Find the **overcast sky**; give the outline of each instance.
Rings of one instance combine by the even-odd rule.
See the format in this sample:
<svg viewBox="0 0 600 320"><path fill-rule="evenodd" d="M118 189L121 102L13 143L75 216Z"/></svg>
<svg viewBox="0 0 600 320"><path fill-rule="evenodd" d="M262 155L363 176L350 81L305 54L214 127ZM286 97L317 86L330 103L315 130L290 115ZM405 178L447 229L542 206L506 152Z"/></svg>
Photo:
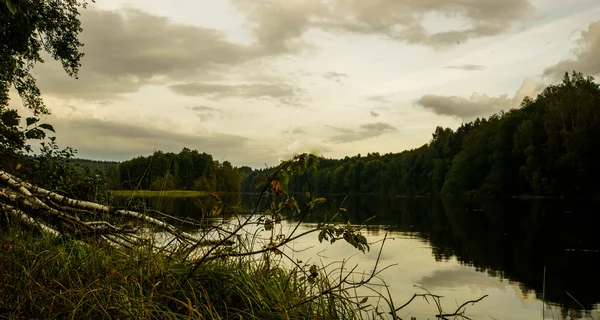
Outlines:
<svg viewBox="0 0 600 320"><path fill-rule="evenodd" d="M600 72L600 1L594 0L180 0L98 0L82 13L84 53L79 81L69 78L53 60L36 67L39 85L52 114L47 120L55 126L59 143L78 149L78 157L108 160L125 160L157 150L177 152L186 147L212 154L216 160L227 159L237 166L276 165L280 159L302 152L313 152L335 158L371 152L398 152L428 143L436 126L457 127L463 122L519 106L524 96L534 95L547 84L558 82L566 70L574 69L596 77Z"/></svg>

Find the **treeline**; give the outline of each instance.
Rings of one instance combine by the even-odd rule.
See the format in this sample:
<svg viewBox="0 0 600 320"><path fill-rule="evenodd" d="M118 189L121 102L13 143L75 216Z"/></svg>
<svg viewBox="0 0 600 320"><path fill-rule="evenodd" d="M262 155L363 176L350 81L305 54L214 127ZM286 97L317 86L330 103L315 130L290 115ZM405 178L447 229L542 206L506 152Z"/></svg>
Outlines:
<svg viewBox="0 0 600 320"><path fill-rule="evenodd" d="M70 160L72 164L78 164L79 166L87 168L93 172L97 170L103 173L103 174L107 174L110 169L115 166L119 164L119 162L115 161L92 160L86 159L75 158Z"/></svg>
<svg viewBox="0 0 600 320"><path fill-rule="evenodd" d="M573 72L571 78L567 73L560 84L549 86L534 99L526 98L519 108L463 124L456 130L440 127L436 128L431 141L419 148L398 153L381 155L377 153L340 159L321 159L317 169L309 173L310 187L319 194L360 193L371 193L413 195L478 193L500 196L529 194L549 196L592 196L600 194L599 174L600 152L600 89L592 77L584 77L581 73ZM267 170L254 170L242 183L242 191L253 191L260 175L264 176ZM302 192L308 191L309 185L303 176L290 180L290 191Z"/></svg>
<svg viewBox="0 0 600 320"><path fill-rule="evenodd" d="M109 169L106 176L109 187L117 190L121 189L166 190L193 190L208 191L215 190L220 191L239 192L243 176L251 171L250 167L234 168L228 160L223 162L215 161L211 155L184 148L179 154L156 151L152 156L141 156L118 164Z"/></svg>

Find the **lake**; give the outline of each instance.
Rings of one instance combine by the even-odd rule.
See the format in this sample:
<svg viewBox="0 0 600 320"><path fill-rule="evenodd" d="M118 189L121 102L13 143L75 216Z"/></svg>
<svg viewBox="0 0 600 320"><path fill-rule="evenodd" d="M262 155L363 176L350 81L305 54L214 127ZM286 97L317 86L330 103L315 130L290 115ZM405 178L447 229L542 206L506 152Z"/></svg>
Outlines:
<svg viewBox="0 0 600 320"><path fill-rule="evenodd" d="M474 319L541 319L543 311L545 319L581 319L600 318L600 277L597 272L600 259L600 239L598 235L600 202L588 200L506 200L439 198L413 198L362 195L348 197L344 204L348 215L340 218L340 222L350 221L356 225L373 218L365 224L365 235L370 242L380 241L386 233L388 238L382 252L379 266L394 265L381 274L389 287L396 307L404 304L416 293L424 293L416 285L442 296L443 311L450 312L463 302L489 295L485 299L467 308L467 315ZM295 250L308 248L304 251L289 253L296 259L315 261L318 265L351 257L347 265L359 264L358 270L370 272L378 255L380 242L373 244L370 251L364 254L342 241L331 244L319 242L315 233L292 244ZM211 206L215 201L208 198L155 198L137 199L150 207L173 215L200 218L203 210ZM431 318L436 313L436 308L422 299L416 299L397 314L401 317ZM307 230L327 217L339 207L344 197L332 196L323 208L303 221L300 230ZM228 195L223 198L229 203L236 203L243 199L244 195ZM285 232L296 224L292 221L287 221L279 226Z"/></svg>

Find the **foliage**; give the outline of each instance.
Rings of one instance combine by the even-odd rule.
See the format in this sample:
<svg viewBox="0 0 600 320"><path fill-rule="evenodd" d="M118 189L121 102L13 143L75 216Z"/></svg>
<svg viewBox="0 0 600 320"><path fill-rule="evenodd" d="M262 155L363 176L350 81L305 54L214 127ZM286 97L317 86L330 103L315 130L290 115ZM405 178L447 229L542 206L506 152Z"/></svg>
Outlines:
<svg viewBox="0 0 600 320"><path fill-rule="evenodd" d="M60 149L52 136L49 140L41 143L40 153L27 157L20 157L18 162L14 169L20 177L25 178L27 181L45 189L52 190L65 196L81 200L86 200L98 202L106 202L109 196L108 191L108 186L105 180L103 173L99 171L92 171L87 167L83 167L76 163L72 163L72 159L76 151L71 148Z"/></svg>
<svg viewBox="0 0 600 320"><path fill-rule="evenodd" d="M175 186L175 180L173 176L168 172L163 176L165 177L157 177L150 185L150 189L154 191L167 190L172 190L176 189Z"/></svg>
<svg viewBox="0 0 600 320"><path fill-rule="evenodd" d="M572 76L566 75L561 83L549 86L534 99L525 98L520 108L462 124L457 130L437 127L429 143L418 148L398 153L381 155L377 153L340 159L321 159L317 168L308 174L315 190L322 194L367 193L418 195L480 193L497 196L528 194L547 196L592 196L600 194L600 186L596 183L600 178L600 170L596 164L600 162L600 123L600 90L598 84L590 77L584 77L581 73L573 72ZM253 191L253 186L268 169L252 171L242 183L242 191ZM305 192L308 186L296 178L290 181L290 192Z"/></svg>
<svg viewBox="0 0 600 320"><path fill-rule="evenodd" d="M47 133L55 132L51 124L40 122L42 116L48 115L49 111L43 102L33 72L35 64L44 62L42 55L47 54L61 63L69 76L77 77L82 54L79 50L82 44L78 39L81 29L78 10L86 5L86 1L68 0L64 1L32 0L1 0L0 5L0 37L2 41L0 48L0 170L11 172L41 187L54 190L64 195L80 199L103 201L107 198L106 184L101 173L75 166L71 163L75 150L68 148L59 150L54 137L47 137ZM22 121L23 115L9 107L9 94L12 87L21 97L26 112L32 113ZM41 151L33 156L26 155L32 151L30 140L41 140Z"/></svg>
<svg viewBox="0 0 600 320"><path fill-rule="evenodd" d="M209 191L214 190L234 192L239 192L241 184L241 173L227 161L222 162L214 161L211 155L184 148L179 154L157 151L151 156L146 157L142 156L118 164L108 170L107 177L110 187L115 190L123 189L134 190L138 189L145 190L186 190Z"/></svg>
<svg viewBox="0 0 600 320"><path fill-rule="evenodd" d="M72 158L71 161L73 164L77 164L81 166L82 167L86 167L90 169L90 171L91 171L95 172L96 170L101 172L105 175L108 173L109 169L120 163L116 161L91 160L89 159Z"/></svg>
<svg viewBox="0 0 600 320"><path fill-rule="evenodd" d="M44 62L42 55L43 51L62 64L68 76L76 77L79 70L82 54L79 50L82 44L77 37L82 30L78 10L86 5L86 1L68 0L64 1L34 0L1 0L0 5L0 37L2 41L0 50L0 167L11 167L20 153L32 151L26 140L37 140L45 138L45 131L54 131L51 125L44 123L38 124L41 116L50 114L43 102L32 71L35 64ZM26 127L20 127L21 115L14 109L8 109L10 88L15 89L22 99L24 107L33 114L26 118Z"/></svg>

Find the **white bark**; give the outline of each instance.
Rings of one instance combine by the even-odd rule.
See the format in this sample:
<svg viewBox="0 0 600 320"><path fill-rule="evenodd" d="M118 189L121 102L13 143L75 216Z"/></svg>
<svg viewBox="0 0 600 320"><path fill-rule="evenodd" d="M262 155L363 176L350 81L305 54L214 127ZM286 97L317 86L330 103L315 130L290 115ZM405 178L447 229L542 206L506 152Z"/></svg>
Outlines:
<svg viewBox="0 0 600 320"><path fill-rule="evenodd" d="M0 203L0 207L6 212L14 216L27 225L34 227L38 229L43 233L51 236L56 237L60 236L60 232L38 221L20 210L13 207L7 204Z"/></svg>
<svg viewBox="0 0 600 320"><path fill-rule="evenodd" d="M0 181L4 181L7 185L20 194L27 198L18 200L23 201L27 201L28 206L37 205L44 209L50 213L69 220L75 219L74 222L78 222L84 225L79 218L64 213L49 206L38 197L49 199L60 205L78 209L95 211L107 214L115 214L140 220L150 224L156 227L161 228L190 242L199 242L201 239L188 233L180 231L175 227L167 223L144 214L133 211L125 210L118 210L110 206L106 206L91 202L72 199L42 188L38 187L20 179L6 172L0 170ZM19 199L16 195L5 192L4 194L9 195L13 201Z"/></svg>

